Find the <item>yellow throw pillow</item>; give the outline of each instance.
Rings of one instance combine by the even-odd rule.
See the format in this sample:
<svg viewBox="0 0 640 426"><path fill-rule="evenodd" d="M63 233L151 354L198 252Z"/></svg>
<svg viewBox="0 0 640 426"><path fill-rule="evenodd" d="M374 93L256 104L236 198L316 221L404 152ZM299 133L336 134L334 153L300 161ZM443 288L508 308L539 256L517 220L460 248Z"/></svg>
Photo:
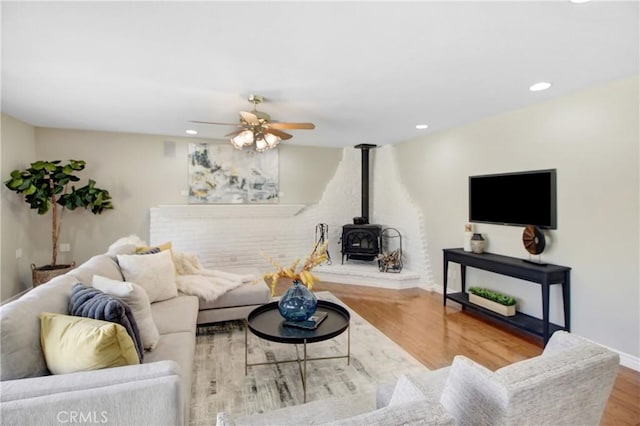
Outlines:
<svg viewBox="0 0 640 426"><path fill-rule="evenodd" d="M41 326L41 345L48 368L52 374L61 374L128 365L139 364L139 359L133 341L123 326L115 323L81 317L44 312L40 314Z"/></svg>
<svg viewBox="0 0 640 426"><path fill-rule="evenodd" d="M140 246L136 247L135 253L138 254L146 253L147 252L155 250L153 249L158 249L158 251L172 250L172 245L171 241L169 241L162 244L155 246Z"/></svg>

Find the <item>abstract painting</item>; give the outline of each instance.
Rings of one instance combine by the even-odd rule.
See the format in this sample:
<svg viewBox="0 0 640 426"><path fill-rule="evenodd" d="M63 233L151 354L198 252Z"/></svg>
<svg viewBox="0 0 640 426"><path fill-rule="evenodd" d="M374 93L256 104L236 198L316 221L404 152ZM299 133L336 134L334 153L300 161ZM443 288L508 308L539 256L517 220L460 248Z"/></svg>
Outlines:
<svg viewBox="0 0 640 426"><path fill-rule="evenodd" d="M208 204L220 203L225 204L248 203L278 203L278 149L260 153L252 150L238 150L229 145L201 143L190 143L189 147L188 156L189 203Z"/></svg>

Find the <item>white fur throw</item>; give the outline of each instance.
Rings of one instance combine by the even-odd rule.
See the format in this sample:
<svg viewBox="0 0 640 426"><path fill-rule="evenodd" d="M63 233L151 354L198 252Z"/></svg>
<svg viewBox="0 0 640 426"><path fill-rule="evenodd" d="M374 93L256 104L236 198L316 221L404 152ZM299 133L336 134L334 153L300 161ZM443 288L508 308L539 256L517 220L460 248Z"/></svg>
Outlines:
<svg viewBox="0 0 640 426"><path fill-rule="evenodd" d="M199 261L197 255L190 253L175 253L174 254L174 262L177 274L176 279L177 289L186 294L194 295L209 302L215 301L219 297L229 291L247 283L256 283L256 277L252 275L240 275L217 270L211 270L203 268Z"/></svg>
<svg viewBox="0 0 640 426"><path fill-rule="evenodd" d="M114 257L118 255L134 254L137 247L143 246L147 245L145 241L141 240L138 236L134 235L129 235L131 236L121 238L111 244L106 254Z"/></svg>

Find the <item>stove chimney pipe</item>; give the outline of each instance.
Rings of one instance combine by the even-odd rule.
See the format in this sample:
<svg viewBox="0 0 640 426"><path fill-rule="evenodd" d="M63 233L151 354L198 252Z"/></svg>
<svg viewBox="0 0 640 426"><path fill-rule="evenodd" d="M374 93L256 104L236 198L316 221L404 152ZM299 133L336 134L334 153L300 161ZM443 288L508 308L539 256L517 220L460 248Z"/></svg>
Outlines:
<svg viewBox="0 0 640 426"><path fill-rule="evenodd" d="M358 218L354 218L354 224L369 224L369 150L377 147L377 145L371 144L359 144L354 147L361 150L361 217Z"/></svg>

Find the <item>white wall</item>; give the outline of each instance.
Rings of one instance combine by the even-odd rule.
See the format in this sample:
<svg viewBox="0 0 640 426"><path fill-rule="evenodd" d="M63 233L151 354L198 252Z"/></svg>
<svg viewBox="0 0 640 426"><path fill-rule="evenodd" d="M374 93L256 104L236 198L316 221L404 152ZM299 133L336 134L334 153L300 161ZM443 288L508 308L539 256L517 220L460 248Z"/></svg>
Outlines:
<svg viewBox="0 0 640 426"><path fill-rule="evenodd" d="M26 204L20 196L8 189L2 183L0 200L1 206L0 256L1 260L1 275L0 300L5 300L10 297L29 287L31 283L30 261L31 255L31 245L28 240L28 232L31 215ZM35 136L35 129L31 126L3 113L1 117L0 164L0 177L3 182L7 180L12 170L20 169L34 161L36 145ZM16 252L19 248L23 251L21 259L16 259Z"/></svg>
<svg viewBox="0 0 640 426"><path fill-rule="evenodd" d="M587 90L519 110L492 117L458 128L395 145L402 180L423 212L429 253L437 283L442 283L442 248L463 247L463 226L468 220L467 186L469 175L553 168L557 168L558 208L558 229L546 232L550 242L542 257L543 261L572 267L571 306L572 331L637 358L640 354L639 195L639 97L638 78L634 77ZM541 316L540 286L530 283L470 269L467 276L467 284L482 285L514 295L521 303L523 312ZM487 251L522 258L529 257L521 242L523 227L474 224L475 230L484 234L488 242ZM552 319L561 323L559 288L552 295ZM450 267L450 286L460 289L458 267Z"/></svg>

